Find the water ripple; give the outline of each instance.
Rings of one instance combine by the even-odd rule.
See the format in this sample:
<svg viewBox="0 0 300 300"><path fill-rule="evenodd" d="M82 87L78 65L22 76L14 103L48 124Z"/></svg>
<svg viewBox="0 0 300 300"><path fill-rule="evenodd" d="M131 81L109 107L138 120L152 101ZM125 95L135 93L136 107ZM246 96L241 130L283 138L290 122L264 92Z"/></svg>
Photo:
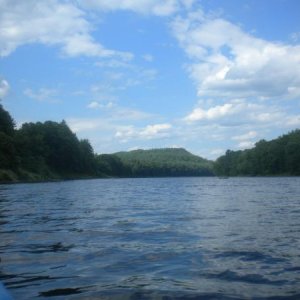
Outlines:
<svg viewBox="0 0 300 300"><path fill-rule="evenodd" d="M225 181L214 178L160 178L154 179L89 180L36 184L0 185L0 279L8 288L16 300L26 300L38 298L72 299L148 299L174 300L185 299L216 299L291 300L300 299L300 222L300 178L231 178Z"/></svg>

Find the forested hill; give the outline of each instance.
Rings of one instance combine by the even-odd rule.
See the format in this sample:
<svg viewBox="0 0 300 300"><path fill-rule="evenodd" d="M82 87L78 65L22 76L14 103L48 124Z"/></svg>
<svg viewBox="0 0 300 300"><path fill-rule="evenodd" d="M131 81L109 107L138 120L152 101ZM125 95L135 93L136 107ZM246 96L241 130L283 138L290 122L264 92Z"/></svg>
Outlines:
<svg viewBox="0 0 300 300"><path fill-rule="evenodd" d="M213 162L194 155L182 148L164 148L166 149L135 150L128 152L119 152L115 154L121 161L127 169L131 170L131 176L138 177L144 176L148 177L155 176L209 176L213 175L212 168L213 170Z"/></svg>
<svg viewBox="0 0 300 300"><path fill-rule="evenodd" d="M253 149L241 151L232 151L228 150L224 156L219 157L215 163L214 169L217 175L236 176L242 175L255 176L264 176L283 175L300 176L300 129L291 132L276 139L269 141L262 140L257 143Z"/></svg>
<svg viewBox="0 0 300 300"><path fill-rule="evenodd" d="M143 150L137 150L112 154L95 154L93 149L88 140L79 140L64 121L59 123L51 121L23 124L20 129L15 128L14 120L0 103L0 182L37 181L42 181L55 179L84 178L119 177L152 177L175 176L210 176L215 174L223 176L237 176L241 175L256 176L283 175L300 175L300 130L296 130L290 133L268 142L264 140L259 141L253 149L241 151L228 151L214 162L196 156L181 148L174 148Z"/></svg>
<svg viewBox="0 0 300 300"><path fill-rule="evenodd" d="M37 181L42 181L56 179L87 178L116 177L185 176L191 176L212 175L212 163L193 155L182 149L170 149L126 152L115 154L95 154L93 149L88 140L79 140L64 121L59 123L51 121L23 124L20 129L15 128L14 120L6 110L0 104L0 182Z"/></svg>

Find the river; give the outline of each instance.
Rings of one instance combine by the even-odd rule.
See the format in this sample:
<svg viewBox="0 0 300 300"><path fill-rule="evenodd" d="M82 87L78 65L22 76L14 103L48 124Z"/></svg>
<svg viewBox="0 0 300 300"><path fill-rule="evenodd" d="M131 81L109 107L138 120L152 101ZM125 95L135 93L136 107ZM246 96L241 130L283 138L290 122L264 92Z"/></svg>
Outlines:
<svg viewBox="0 0 300 300"><path fill-rule="evenodd" d="M300 178L193 178L112 179L98 180L85 180L45 183L6 185L0 185L0 279L16 300L43 299L215 299L300 299Z"/></svg>

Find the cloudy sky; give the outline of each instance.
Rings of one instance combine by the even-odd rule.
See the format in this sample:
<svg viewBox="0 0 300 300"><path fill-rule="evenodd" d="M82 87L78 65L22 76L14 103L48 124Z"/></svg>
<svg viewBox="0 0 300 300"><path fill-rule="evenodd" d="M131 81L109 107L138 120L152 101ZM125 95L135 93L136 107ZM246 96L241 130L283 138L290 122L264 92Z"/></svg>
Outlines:
<svg viewBox="0 0 300 300"><path fill-rule="evenodd" d="M107 153L140 148L183 147L196 154L213 159L229 149L243 149L251 147L260 139L271 139L300 127L300 0L85 0L0 0L0 96L3 105L12 115L19 127L23 122L48 120L59 121L64 119L79 138L88 138L97 153Z"/></svg>

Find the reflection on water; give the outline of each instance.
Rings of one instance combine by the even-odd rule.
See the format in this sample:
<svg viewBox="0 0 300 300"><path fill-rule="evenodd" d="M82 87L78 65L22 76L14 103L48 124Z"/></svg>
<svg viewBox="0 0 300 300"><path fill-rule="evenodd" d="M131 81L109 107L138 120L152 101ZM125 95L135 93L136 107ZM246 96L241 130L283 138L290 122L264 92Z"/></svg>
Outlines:
<svg viewBox="0 0 300 300"><path fill-rule="evenodd" d="M163 179L125 179L76 181L53 183L6 185L0 186L0 279L16 299L50 298L55 299L288 299L300 299L300 178L233 178L225 180L214 178L167 178Z"/></svg>

